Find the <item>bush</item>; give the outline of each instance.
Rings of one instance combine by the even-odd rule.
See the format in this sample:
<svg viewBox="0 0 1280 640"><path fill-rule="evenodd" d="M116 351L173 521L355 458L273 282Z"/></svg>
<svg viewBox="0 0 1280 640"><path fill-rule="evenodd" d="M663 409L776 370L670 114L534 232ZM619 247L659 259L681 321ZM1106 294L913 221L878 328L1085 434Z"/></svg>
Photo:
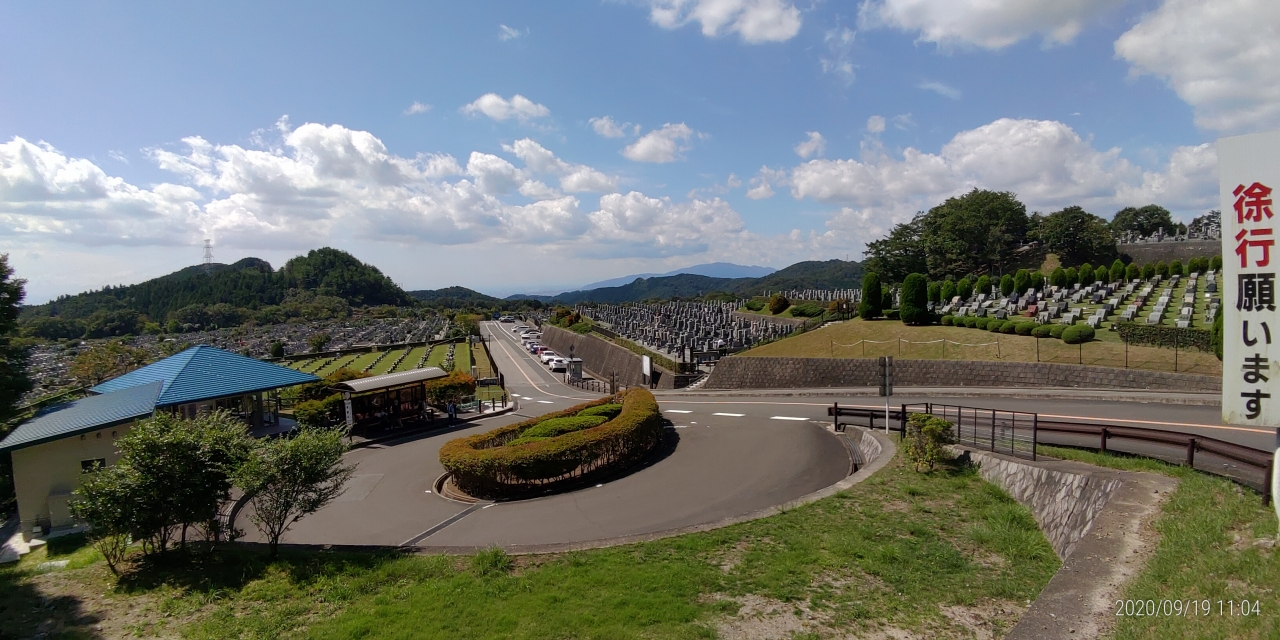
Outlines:
<svg viewBox="0 0 1280 640"><path fill-rule="evenodd" d="M1017 335L1024 336L1030 336L1037 325L1033 322L1016 322L1014 331Z"/></svg>
<svg viewBox="0 0 1280 640"><path fill-rule="evenodd" d="M937 305L942 303L941 290L942 283L935 281L929 283L927 289L928 301Z"/></svg>
<svg viewBox="0 0 1280 640"><path fill-rule="evenodd" d="M890 309L885 311L884 315L887 319L894 320L898 320L900 317L900 310L896 309Z"/></svg>
<svg viewBox="0 0 1280 640"><path fill-rule="evenodd" d="M1030 286L1030 274L1028 270L1024 269L1018 269L1014 277L1014 290L1020 295L1024 293Z"/></svg>
<svg viewBox="0 0 1280 640"><path fill-rule="evenodd" d="M622 405L618 403L607 404L590 407L579 412L576 416L603 416L609 419L617 417L622 412Z"/></svg>
<svg viewBox="0 0 1280 640"><path fill-rule="evenodd" d="M923 467L931 471L946 454L944 446L956 442L952 423L941 418L922 413L916 413L909 416L903 446L904 454L914 465L916 471L920 472Z"/></svg>
<svg viewBox="0 0 1280 640"><path fill-rule="evenodd" d="M1112 264L1108 274L1109 278L1099 278L1106 282L1113 282L1122 280L1125 272L1125 264L1118 257Z"/></svg>
<svg viewBox="0 0 1280 640"><path fill-rule="evenodd" d="M1006 334L1013 334L1015 333L1018 322L1013 320L1007 320L1001 324L1000 328L1000 332Z"/></svg>
<svg viewBox="0 0 1280 640"><path fill-rule="evenodd" d="M1093 340L1095 336L1095 330L1091 327L1084 324L1068 326L1063 332L1061 336L1062 340L1067 344L1077 344Z"/></svg>
<svg viewBox="0 0 1280 640"><path fill-rule="evenodd" d="M954 316L950 315L943 315L939 323L943 326L953 326Z"/></svg>
<svg viewBox="0 0 1280 640"><path fill-rule="evenodd" d="M1125 276L1125 280L1135 280L1141 278L1141 268L1137 264L1131 263L1126 267Z"/></svg>
<svg viewBox="0 0 1280 640"><path fill-rule="evenodd" d="M1094 282L1094 278L1095 268L1089 263L1087 262L1080 266L1078 283L1083 287Z"/></svg>
<svg viewBox="0 0 1280 640"><path fill-rule="evenodd" d="M587 416L580 415L571 417L555 418L543 421L523 432L520 438L507 444L509 446L527 438L536 438L540 439L555 437L563 434L599 426L609 420L608 416L598 415L591 415Z"/></svg>
<svg viewBox="0 0 1280 640"><path fill-rule="evenodd" d="M963 316L964 326L967 328L976 328L978 318L974 316Z"/></svg>
<svg viewBox="0 0 1280 640"><path fill-rule="evenodd" d="M1210 264L1210 268L1216 272L1222 270L1223 259L1221 255L1216 255L1211 258Z"/></svg>
<svg viewBox="0 0 1280 640"><path fill-rule="evenodd" d="M790 301L779 294L775 294L769 299L768 308L771 314L775 315L783 313L790 305Z"/></svg>
<svg viewBox="0 0 1280 640"><path fill-rule="evenodd" d="M1050 325L1050 337L1057 339L1061 338L1066 329L1071 325L1058 324Z"/></svg>
<svg viewBox="0 0 1280 640"><path fill-rule="evenodd" d="M1031 332L1031 335L1036 338L1047 338L1051 337L1052 325L1040 325L1034 327Z"/></svg>
<svg viewBox="0 0 1280 640"><path fill-rule="evenodd" d="M1223 356L1224 333L1223 326L1223 315L1219 314L1215 319L1214 323L1211 330L1214 353L1221 362Z"/></svg>
<svg viewBox="0 0 1280 640"><path fill-rule="evenodd" d="M1000 280L1000 290L1002 295L1009 296L1014 290L1015 284L1014 279L1010 274L1004 274Z"/></svg>
<svg viewBox="0 0 1280 640"><path fill-rule="evenodd" d="M982 294L991 295L991 279L988 275L983 275L978 278L974 287L974 292L978 294Z"/></svg>
<svg viewBox="0 0 1280 640"><path fill-rule="evenodd" d="M881 304L882 300L881 290L883 285L877 273L869 272L864 275L862 283L861 300L858 307L858 315L862 318L867 320L881 316L883 311Z"/></svg>
<svg viewBox="0 0 1280 640"><path fill-rule="evenodd" d="M971 326L980 330L986 330L989 324L994 318L979 317L975 318L973 324L967 326Z"/></svg>
<svg viewBox="0 0 1280 640"><path fill-rule="evenodd" d="M744 306L749 310L755 312L763 311L766 305L765 301L753 299L747 301Z"/></svg>
<svg viewBox="0 0 1280 640"><path fill-rule="evenodd" d="M1062 287L1066 285L1066 271L1061 267L1057 267L1050 273L1050 285L1055 286Z"/></svg>
<svg viewBox="0 0 1280 640"><path fill-rule="evenodd" d="M823 307L813 302L805 302L791 307L791 314L795 317L817 317L822 315L826 311Z"/></svg>
<svg viewBox="0 0 1280 640"><path fill-rule="evenodd" d="M972 289L972 281L967 277L963 277L956 283L956 295L960 296L962 300L968 300L971 296L973 292Z"/></svg>
<svg viewBox="0 0 1280 640"><path fill-rule="evenodd" d="M944 304L949 303L956 294L956 290L954 282L948 280L943 282L941 286L941 299Z"/></svg>
<svg viewBox="0 0 1280 640"><path fill-rule="evenodd" d="M468 374L461 371L455 371L443 378L438 378L424 383L426 400L434 406L443 406L451 402L457 402L461 399L475 394L476 386L476 380Z"/></svg>
<svg viewBox="0 0 1280 640"><path fill-rule="evenodd" d="M900 307L900 316L903 323L916 326L930 324L932 320L932 314L927 307L928 284L927 279L923 274L913 273L907 276L903 283Z"/></svg>
<svg viewBox="0 0 1280 640"><path fill-rule="evenodd" d="M440 448L439 458L445 469L452 473L456 487L473 496L493 499L514 497L576 480L595 472L604 473L630 465L642 459L662 440L662 417L652 393L643 388L632 388L612 398L606 398L476 435L450 441ZM620 402L623 408L617 417L595 427L578 430L517 446L504 446L522 437L536 426L554 419L577 417L582 411Z"/></svg>
<svg viewBox="0 0 1280 640"><path fill-rule="evenodd" d="M1069 288L1070 286L1079 282L1079 273L1077 269L1073 267L1070 267L1065 270L1065 278L1066 282L1065 286Z"/></svg>
<svg viewBox="0 0 1280 640"><path fill-rule="evenodd" d="M998 333L1002 330L1003 326L1006 322L1006 321L996 318L994 318L989 321L987 328L988 332Z"/></svg>

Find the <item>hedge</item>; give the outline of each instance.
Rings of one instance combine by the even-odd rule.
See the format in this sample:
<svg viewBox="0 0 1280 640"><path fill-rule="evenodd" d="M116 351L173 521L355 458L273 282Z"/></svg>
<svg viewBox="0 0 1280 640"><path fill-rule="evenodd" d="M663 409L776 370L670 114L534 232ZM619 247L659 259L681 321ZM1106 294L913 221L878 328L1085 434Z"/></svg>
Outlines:
<svg viewBox="0 0 1280 640"><path fill-rule="evenodd" d="M1002 320L998 318L992 318L989 322L987 326L987 331L991 332L996 333L1000 332L1002 328L1006 321Z"/></svg>
<svg viewBox="0 0 1280 640"><path fill-rule="evenodd" d="M939 323L943 326L953 326L953 322L955 319L955 317L951 315L943 315Z"/></svg>
<svg viewBox="0 0 1280 640"><path fill-rule="evenodd" d="M1051 338L1052 326L1047 324L1043 325L1034 326L1030 334L1036 338Z"/></svg>
<svg viewBox="0 0 1280 640"><path fill-rule="evenodd" d="M1051 325L1050 333L1050 337L1057 339L1062 337L1064 332L1070 325L1059 324Z"/></svg>
<svg viewBox="0 0 1280 640"><path fill-rule="evenodd" d="M1068 326L1061 336L1062 340L1068 344L1077 344L1093 340L1095 336L1095 329L1086 324Z"/></svg>
<svg viewBox="0 0 1280 640"><path fill-rule="evenodd" d="M1115 325L1122 340L1130 344L1172 348L1176 346L1181 349L1192 348L1208 353L1214 352L1212 331L1192 328L1179 328L1162 325L1148 325L1131 322L1120 322Z"/></svg>
<svg viewBox="0 0 1280 640"><path fill-rule="evenodd" d="M1037 325L1033 322L1024 321L1015 323L1015 334L1022 336L1030 336Z"/></svg>
<svg viewBox="0 0 1280 640"><path fill-rule="evenodd" d="M562 483L574 481L592 473L625 467L643 458L662 440L662 417L653 395L646 389L631 388L611 398L605 398L473 436L451 440L440 449L439 458L459 489L474 497L493 499L512 498ZM623 407L615 418L597 426L539 440L508 446L538 425L556 419L577 417L584 411L620 402Z"/></svg>
<svg viewBox="0 0 1280 640"><path fill-rule="evenodd" d="M1000 332L1006 334L1013 334L1015 333L1018 322L1012 320L1008 320L1001 324Z"/></svg>
<svg viewBox="0 0 1280 640"><path fill-rule="evenodd" d="M987 330L989 323L994 319L985 317L979 317L975 319L975 320L973 325L968 325L981 330Z"/></svg>

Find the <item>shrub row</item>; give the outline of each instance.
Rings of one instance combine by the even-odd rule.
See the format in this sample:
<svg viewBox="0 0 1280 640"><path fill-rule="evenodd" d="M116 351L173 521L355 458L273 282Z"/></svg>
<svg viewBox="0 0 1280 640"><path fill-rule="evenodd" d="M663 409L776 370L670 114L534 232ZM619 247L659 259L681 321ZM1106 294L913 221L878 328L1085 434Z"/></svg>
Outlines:
<svg viewBox="0 0 1280 640"><path fill-rule="evenodd" d="M634 387L611 398L606 398L473 436L452 440L441 448L439 455L442 465L451 472L458 488L475 497L498 499L515 497L546 486L573 480L594 472L625 467L646 456L661 440L662 420L656 400L648 390ZM602 424L532 441L516 442L535 428L553 420L590 418L607 418ZM621 408L614 418L608 420L609 405L621 402ZM596 416L582 415L590 411Z"/></svg>
<svg viewBox="0 0 1280 640"><path fill-rule="evenodd" d="M942 316L941 322L942 326L951 326L973 328L986 331L1040 338L1059 338L1070 344L1092 341L1096 335L1095 330L1087 325L1040 325L1028 320L1003 320L994 318L967 316L949 316Z"/></svg>
<svg viewBox="0 0 1280 640"><path fill-rule="evenodd" d="M1117 323L1117 330L1123 340L1130 344L1173 348L1176 344L1177 348L1192 348L1208 353L1214 353L1213 334L1211 330L1171 327L1163 325L1148 325L1131 322Z"/></svg>

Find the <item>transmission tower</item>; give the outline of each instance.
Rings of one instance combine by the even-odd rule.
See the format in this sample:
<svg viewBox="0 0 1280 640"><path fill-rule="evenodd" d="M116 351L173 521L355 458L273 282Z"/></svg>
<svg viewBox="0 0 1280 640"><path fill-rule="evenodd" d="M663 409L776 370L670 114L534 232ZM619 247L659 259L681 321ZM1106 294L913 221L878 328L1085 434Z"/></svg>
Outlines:
<svg viewBox="0 0 1280 640"><path fill-rule="evenodd" d="M206 273L210 272L213 262L213 257L211 241L210 239L204 239L203 258L203 268Z"/></svg>

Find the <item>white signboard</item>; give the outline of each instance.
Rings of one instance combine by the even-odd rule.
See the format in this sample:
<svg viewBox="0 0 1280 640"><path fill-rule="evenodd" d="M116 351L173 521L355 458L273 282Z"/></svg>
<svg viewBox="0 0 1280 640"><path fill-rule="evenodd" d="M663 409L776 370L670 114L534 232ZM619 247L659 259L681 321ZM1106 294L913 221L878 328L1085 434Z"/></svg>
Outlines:
<svg viewBox="0 0 1280 640"><path fill-rule="evenodd" d="M1280 356L1280 317L1276 312L1276 282L1280 264L1280 253L1276 247L1279 210L1275 207L1273 190L1280 189L1280 131L1219 139L1217 144L1221 202L1223 271L1219 276L1224 327L1222 412L1224 423L1280 427Z"/></svg>
<svg viewBox="0 0 1280 640"><path fill-rule="evenodd" d="M642 355L642 373L646 376L652 376L652 364L651 357L647 355Z"/></svg>

